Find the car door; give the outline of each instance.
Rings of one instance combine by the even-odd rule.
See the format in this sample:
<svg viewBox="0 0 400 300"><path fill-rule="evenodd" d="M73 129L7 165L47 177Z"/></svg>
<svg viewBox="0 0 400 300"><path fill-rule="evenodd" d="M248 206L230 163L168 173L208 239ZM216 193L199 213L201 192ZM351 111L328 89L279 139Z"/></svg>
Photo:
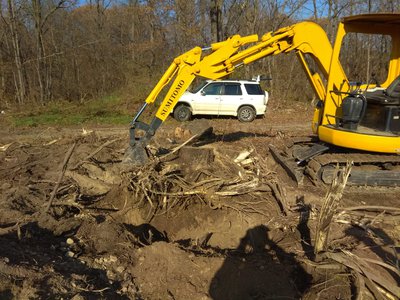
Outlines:
<svg viewBox="0 0 400 300"><path fill-rule="evenodd" d="M236 115L236 113L240 105L243 101L243 96L240 83L236 83L232 82L234 83L224 83L224 86L221 95L221 99L219 109L219 114L222 115Z"/></svg>
<svg viewBox="0 0 400 300"><path fill-rule="evenodd" d="M195 106L196 113L201 114L213 114L217 115L218 114L221 92L223 85L224 84L216 82L217 83L211 83L206 86L201 90L197 96L194 104Z"/></svg>

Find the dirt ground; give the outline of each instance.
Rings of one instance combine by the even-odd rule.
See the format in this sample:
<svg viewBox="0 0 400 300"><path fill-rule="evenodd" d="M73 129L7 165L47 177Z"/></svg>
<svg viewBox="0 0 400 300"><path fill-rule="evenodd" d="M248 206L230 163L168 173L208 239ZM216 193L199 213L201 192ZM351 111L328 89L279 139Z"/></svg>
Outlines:
<svg viewBox="0 0 400 300"><path fill-rule="evenodd" d="M292 138L310 136L311 107L296 105L290 108L270 107L266 116L248 124L240 123L235 118L197 119L182 125L171 119L159 130L149 149L158 157L145 167L133 168L122 163L128 140L128 128L53 128L3 129L0 141L0 299L347 299L398 299L400 282L399 257L400 227L399 188L346 187L332 223L328 240L328 251L316 258L313 249L318 218L328 187L316 186L306 180L302 186L297 186L271 156L268 144L280 145ZM197 130L211 125L213 132L178 150ZM246 161L234 161L247 150Z"/></svg>

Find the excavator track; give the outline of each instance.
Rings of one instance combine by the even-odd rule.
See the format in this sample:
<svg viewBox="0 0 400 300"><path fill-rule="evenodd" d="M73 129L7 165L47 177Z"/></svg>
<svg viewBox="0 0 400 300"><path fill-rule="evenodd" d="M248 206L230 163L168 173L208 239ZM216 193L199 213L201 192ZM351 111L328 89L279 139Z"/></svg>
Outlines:
<svg viewBox="0 0 400 300"><path fill-rule="evenodd" d="M345 164L348 162L353 162L353 166L352 171L348 180L348 185L391 186L400 186L400 155L384 155L376 154L354 153L325 153L310 159L305 168L305 172L315 184L322 180L323 183L327 184L331 183L336 171L336 166L340 166Z"/></svg>
<svg viewBox="0 0 400 300"><path fill-rule="evenodd" d="M337 167L343 166L348 162L353 162L353 167L347 183L354 186L389 186L400 187L400 155L380 154L374 154L358 152L345 153L343 148L327 147L323 144L314 142L310 139L305 139L292 142L288 145L284 151L280 151L272 145L268 146L274 158L299 185L303 184L303 178L306 174L315 185L330 184L337 171Z"/></svg>

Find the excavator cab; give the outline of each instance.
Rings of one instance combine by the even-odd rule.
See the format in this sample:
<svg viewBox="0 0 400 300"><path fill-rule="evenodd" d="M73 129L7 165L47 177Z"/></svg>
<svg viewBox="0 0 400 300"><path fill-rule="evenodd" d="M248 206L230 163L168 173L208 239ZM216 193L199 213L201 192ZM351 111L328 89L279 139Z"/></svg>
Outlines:
<svg viewBox="0 0 400 300"><path fill-rule="evenodd" d="M400 153L400 138L399 134L400 118L400 101L399 97L400 81L400 14L367 14L347 17L339 23L335 43L332 52L332 56L323 108L317 111L313 121L319 120L315 130L320 140L335 146L377 153ZM389 62L387 68L387 75L385 81L379 85L375 86L368 84L361 85L358 89L352 89L340 63L339 59L344 43L345 36L350 33L372 35L378 35L389 36L391 41L391 50Z"/></svg>
<svg viewBox="0 0 400 300"><path fill-rule="evenodd" d="M360 121L360 125L368 128L372 128L389 134L400 135L400 75L385 89L381 89L371 92L367 92L365 96L366 100L367 108Z"/></svg>

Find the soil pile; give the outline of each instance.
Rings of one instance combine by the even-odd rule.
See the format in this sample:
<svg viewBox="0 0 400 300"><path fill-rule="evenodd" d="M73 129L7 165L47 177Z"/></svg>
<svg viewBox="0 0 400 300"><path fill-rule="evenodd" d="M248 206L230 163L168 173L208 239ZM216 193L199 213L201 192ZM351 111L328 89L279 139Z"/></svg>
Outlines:
<svg viewBox="0 0 400 300"><path fill-rule="evenodd" d="M398 207L397 191L361 188L346 190L331 225L328 251L315 258L313 248L317 223L327 188L315 187L309 181L302 187L297 187L270 156L267 145L272 142L277 145L299 132L294 130L270 128L255 134L248 128L233 129L226 127L231 120L211 123L215 130L184 144L196 133L193 128L165 128L148 150L152 159L144 166L127 166L122 163L127 143L126 132L113 129L89 131L52 130L13 134L2 138L0 156L0 299L274 299L278 298L305 299L349 299L357 295L366 298L399 297L398 245L400 238L400 211Z"/></svg>

